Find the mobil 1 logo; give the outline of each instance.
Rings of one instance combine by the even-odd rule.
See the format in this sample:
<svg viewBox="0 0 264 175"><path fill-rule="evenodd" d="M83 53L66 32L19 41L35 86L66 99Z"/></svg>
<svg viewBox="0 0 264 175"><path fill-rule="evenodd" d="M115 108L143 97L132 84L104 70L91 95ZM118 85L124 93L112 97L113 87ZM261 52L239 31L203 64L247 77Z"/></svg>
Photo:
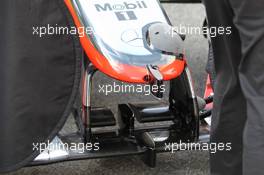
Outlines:
<svg viewBox="0 0 264 175"><path fill-rule="evenodd" d="M134 11L121 11L119 12L115 12L115 14L117 17L119 21L133 20L137 20L137 18Z"/></svg>
<svg viewBox="0 0 264 175"><path fill-rule="evenodd" d="M146 9L147 7L146 3L143 1L134 1L133 3L129 2L125 2L116 4L107 3L101 4L95 4L95 7L98 12L113 12L119 21L133 20L137 20L137 17L134 11L132 10L139 9Z"/></svg>

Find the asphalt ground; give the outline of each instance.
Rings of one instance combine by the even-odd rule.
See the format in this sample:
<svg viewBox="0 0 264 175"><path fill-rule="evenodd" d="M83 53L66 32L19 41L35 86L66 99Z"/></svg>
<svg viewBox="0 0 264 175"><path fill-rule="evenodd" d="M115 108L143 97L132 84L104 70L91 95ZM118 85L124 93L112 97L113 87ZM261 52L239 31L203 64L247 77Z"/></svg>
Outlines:
<svg viewBox="0 0 264 175"><path fill-rule="evenodd" d="M150 168L143 164L139 157L135 156L89 160L77 161L54 164L45 166L31 167L24 168L15 172L9 173L9 175L37 175L55 174L72 175L70 174L104 175L172 175L176 174L181 175L205 175L209 174L209 154L205 151L184 151L171 154L173 153L163 153L158 155L156 168ZM205 80L206 79L205 66L207 60L208 48L208 42L202 35L194 34L187 34L185 42L186 54L192 74L196 92L201 96L203 95ZM168 15L174 26L181 26L179 25L198 27L202 26L205 15L204 7L200 4L163 4L164 8ZM98 85L103 84L112 84L114 80L111 80L106 76L96 72L93 88L94 89L92 98L93 100L93 105L106 105L111 107L116 113L116 105L119 103L130 101L128 102L146 101L153 100L152 98L143 94L129 94L125 93L119 94L112 94L106 95L98 92ZM71 119L69 119L64 130L70 129L73 127L73 123Z"/></svg>

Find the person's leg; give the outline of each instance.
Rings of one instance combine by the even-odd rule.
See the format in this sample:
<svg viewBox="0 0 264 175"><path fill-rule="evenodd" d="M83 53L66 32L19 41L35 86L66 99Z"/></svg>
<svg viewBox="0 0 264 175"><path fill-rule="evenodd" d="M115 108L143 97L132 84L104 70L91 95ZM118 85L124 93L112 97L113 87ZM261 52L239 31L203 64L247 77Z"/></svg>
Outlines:
<svg viewBox="0 0 264 175"><path fill-rule="evenodd" d="M216 74L214 105L213 115L212 119L211 138L211 143L231 143L232 148L231 151L219 151L214 154L210 154L210 167L212 175L238 175L242 174L242 140L244 127L246 119L246 102L241 89L238 76L238 68L241 61L241 48L240 37L236 28L233 24L233 11L229 3L225 0L205 0L205 4L207 12L207 15L210 27L232 27L232 35L219 35L212 39L212 43L214 54Z"/></svg>
<svg viewBox="0 0 264 175"><path fill-rule="evenodd" d="M242 46L242 59L239 76L242 89L247 101L247 120L244 133L243 169L243 175L257 175L264 174L264 0L230 0L231 3L236 15L234 19L234 22L240 34Z"/></svg>

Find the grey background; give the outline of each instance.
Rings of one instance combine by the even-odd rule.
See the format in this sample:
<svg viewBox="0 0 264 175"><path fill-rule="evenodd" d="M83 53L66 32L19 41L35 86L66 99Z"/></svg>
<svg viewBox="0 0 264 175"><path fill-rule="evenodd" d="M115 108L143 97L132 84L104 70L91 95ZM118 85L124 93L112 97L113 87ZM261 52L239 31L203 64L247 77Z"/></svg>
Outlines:
<svg viewBox="0 0 264 175"><path fill-rule="evenodd" d="M125 174L130 175L146 175L151 174L170 175L174 174L185 175L205 175L209 174L209 156L207 151L186 151L182 152L178 152L173 154L169 153L158 154L157 164L157 168L150 168L143 164L137 156L113 158L89 160L61 163L45 166L25 168L9 174L15 175L26 174L38 175L51 174L64 174L68 175L73 174L97 174L102 175L106 174L121 175ZM196 93L201 96L203 95L205 81L206 77L205 68L205 64L207 59L208 47L208 41L201 35L187 35L185 43L186 53L193 77ZM164 7L168 15L174 26L178 26L180 25L197 27L198 26L202 26L205 15L204 7L200 4L163 4ZM97 89L99 84L108 84L113 82L104 75L98 72L95 76L95 82L93 86L95 90L93 93L93 105L106 105L111 107L116 112L116 104L126 101L131 102L141 100L154 100L142 94L111 94L107 96L98 93ZM66 130L72 127L73 123L71 119L67 123Z"/></svg>

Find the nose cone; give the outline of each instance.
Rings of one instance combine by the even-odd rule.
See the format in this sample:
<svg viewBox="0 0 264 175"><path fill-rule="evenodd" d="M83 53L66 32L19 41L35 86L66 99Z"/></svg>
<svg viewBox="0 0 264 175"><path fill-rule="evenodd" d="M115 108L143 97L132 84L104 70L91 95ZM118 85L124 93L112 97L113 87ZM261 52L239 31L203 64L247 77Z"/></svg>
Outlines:
<svg viewBox="0 0 264 175"><path fill-rule="evenodd" d="M121 36L121 40L125 43L131 46L138 47L144 47L144 46L143 40L135 29L129 29L131 30L127 30L123 32Z"/></svg>

